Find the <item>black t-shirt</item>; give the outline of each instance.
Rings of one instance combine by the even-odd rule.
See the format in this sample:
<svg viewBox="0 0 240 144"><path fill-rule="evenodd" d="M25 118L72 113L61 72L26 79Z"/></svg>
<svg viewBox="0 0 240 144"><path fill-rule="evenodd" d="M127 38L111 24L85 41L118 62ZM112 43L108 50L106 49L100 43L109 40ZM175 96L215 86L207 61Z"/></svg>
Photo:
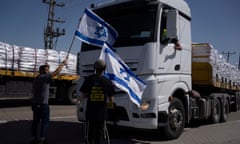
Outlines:
<svg viewBox="0 0 240 144"><path fill-rule="evenodd" d="M114 92L112 82L103 76L92 75L88 77L87 77L84 82L80 89L81 92L87 94L87 100L86 119L89 120L106 120L107 118L107 101L108 97L113 96Z"/></svg>

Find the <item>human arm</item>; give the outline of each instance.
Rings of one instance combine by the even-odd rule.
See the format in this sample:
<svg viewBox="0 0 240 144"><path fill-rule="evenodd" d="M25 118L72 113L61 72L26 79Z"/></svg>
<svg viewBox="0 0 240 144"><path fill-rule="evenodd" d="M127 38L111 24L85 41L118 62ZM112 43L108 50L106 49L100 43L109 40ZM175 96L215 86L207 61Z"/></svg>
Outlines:
<svg viewBox="0 0 240 144"><path fill-rule="evenodd" d="M177 38L173 38L172 41L173 42L175 46L173 47L177 50L182 50L182 48L181 44L180 44L178 39Z"/></svg>
<svg viewBox="0 0 240 144"><path fill-rule="evenodd" d="M112 103L114 102L114 96L110 96L109 98L109 102Z"/></svg>
<svg viewBox="0 0 240 144"><path fill-rule="evenodd" d="M175 50L182 50L182 47L177 37L167 37L167 29L166 28L162 30L161 41L163 44L174 43L174 46Z"/></svg>
<svg viewBox="0 0 240 144"><path fill-rule="evenodd" d="M85 102L83 101L87 98L87 94L85 93L81 93L81 95L76 99L78 99L78 103L80 103Z"/></svg>
<svg viewBox="0 0 240 144"><path fill-rule="evenodd" d="M66 57L66 59L62 61L60 65L58 67L51 75L53 77L59 74L60 73L62 69L65 65L67 63L68 57Z"/></svg>
<svg viewBox="0 0 240 144"><path fill-rule="evenodd" d="M114 97L112 96L111 95L108 99L108 108L113 109L114 107Z"/></svg>
<svg viewBox="0 0 240 144"><path fill-rule="evenodd" d="M79 94L78 100L81 102L85 101L83 100L87 98L89 94L90 88L91 87L89 83L88 77L84 77L85 80L84 80L82 85L81 86L79 90L80 92L80 96Z"/></svg>
<svg viewBox="0 0 240 144"><path fill-rule="evenodd" d="M114 95L113 97L114 93L114 87L112 82L110 81L109 85L110 84L109 90L108 103L108 108L114 108Z"/></svg>

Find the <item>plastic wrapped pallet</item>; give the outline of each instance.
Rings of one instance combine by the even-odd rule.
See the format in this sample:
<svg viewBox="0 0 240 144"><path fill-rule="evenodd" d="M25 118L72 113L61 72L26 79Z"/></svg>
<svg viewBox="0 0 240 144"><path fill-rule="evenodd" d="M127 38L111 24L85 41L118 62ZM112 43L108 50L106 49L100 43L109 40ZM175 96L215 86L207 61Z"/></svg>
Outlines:
<svg viewBox="0 0 240 144"><path fill-rule="evenodd" d="M36 49L35 54L35 60L36 68L39 68L39 66L46 63L47 56L46 55L46 51L42 49Z"/></svg>
<svg viewBox="0 0 240 144"><path fill-rule="evenodd" d="M214 49L212 45L206 44L202 44L200 45L193 45L192 56L193 54L193 62L206 62L212 65L212 69L213 71L212 76L214 81L217 81L221 74L222 75L220 70L219 67L218 62L219 58L217 50Z"/></svg>
<svg viewBox="0 0 240 144"><path fill-rule="evenodd" d="M234 66L227 62L221 54L211 45L207 43L203 43L205 44L193 44L192 47L192 53L193 57L192 61L195 62L207 62L210 64L211 64L213 71L212 75L214 79L212 80L218 81L220 80L225 83L229 83L240 82L239 79L235 78L239 75L239 70Z"/></svg>
<svg viewBox="0 0 240 144"><path fill-rule="evenodd" d="M77 67L76 63L77 59L76 56L72 55L74 54L69 54L67 63L66 65L61 72L61 73L76 74L76 67ZM67 55L67 53L63 51L60 51L59 55L60 53L60 58L61 60L65 59L65 58Z"/></svg>
<svg viewBox="0 0 240 144"><path fill-rule="evenodd" d="M1 69L16 70L18 69L19 51L20 51L18 46L12 45L14 46L4 43L1 42L0 45L0 67Z"/></svg>
<svg viewBox="0 0 240 144"><path fill-rule="evenodd" d="M19 70L22 71L27 71L32 72L36 71L35 62L35 49L27 47L21 47L20 55L19 64Z"/></svg>
<svg viewBox="0 0 240 144"><path fill-rule="evenodd" d="M20 52L20 47L16 45L13 45L12 47L13 51L12 55L13 53L12 57L13 65L14 70L19 70L19 66Z"/></svg>
<svg viewBox="0 0 240 144"><path fill-rule="evenodd" d="M51 65L50 66L50 72L53 72L66 57L67 53L63 51L50 50L50 49L46 50L27 47L21 47L14 45L10 45L6 43L0 42L0 69L7 69L23 71L30 72L34 72L38 71L39 66L45 64ZM61 72L61 73L68 74L76 74L77 57L73 54L69 54L69 57L67 65L65 66Z"/></svg>
<svg viewBox="0 0 240 144"><path fill-rule="evenodd" d="M59 56L59 54L56 50L52 50L48 49L46 51L46 55L47 59L46 62L50 67L50 72L52 72L58 67L61 62L61 60Z"/></svg>

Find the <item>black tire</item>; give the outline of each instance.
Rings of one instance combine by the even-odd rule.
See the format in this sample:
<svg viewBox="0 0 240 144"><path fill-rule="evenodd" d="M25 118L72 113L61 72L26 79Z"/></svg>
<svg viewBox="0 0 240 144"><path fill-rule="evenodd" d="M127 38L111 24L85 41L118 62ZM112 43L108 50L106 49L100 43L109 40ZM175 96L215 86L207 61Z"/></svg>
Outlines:
<svg viewBox="0 0 240 144"><path fill-rule="evenodd" d="M229 103L227 99L225 99L225 101L222 108L223 108L222 111L221 118L221 122L226 122L228 118L229 110Z"/></svg>
<svg viewBox="0 0 240 144"><path fill-rule="evenodd" d="M76 89L76 85L73 85L69 87L67 92L66 95L67 103L70 104L77 104L77 96Z"/></svg>
<svg viewBox="0 0 240 144"><path fill-rule="evenodd" d="M220 122L221 114L221 105L220 100L216 98L216 99L213 100L213 106L211 112L212 110L211 117L211 123L219 123Z"/></svg>
<svg viewBox="0 0 240 144"><path fill-rule="evenodd" d="M167 126L163 128L165 137L168 139L174 139L179 137L182 133L184 129L185 125L185 110L182 102L177 98L173 98L173 99L170 104L169 109L169 113Z"/></svg>

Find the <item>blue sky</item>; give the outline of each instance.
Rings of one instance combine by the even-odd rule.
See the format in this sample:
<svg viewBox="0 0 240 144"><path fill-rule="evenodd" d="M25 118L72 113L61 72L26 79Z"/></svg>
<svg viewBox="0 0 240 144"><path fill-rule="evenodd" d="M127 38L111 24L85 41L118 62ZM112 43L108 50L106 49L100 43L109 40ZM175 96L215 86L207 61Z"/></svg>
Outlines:
<svg viewBox="0 0 240 144"><path fill-rule="evenodd" d="M240 0L186 0L191 8L192 16L192 42L206 42L210 43L220 52L236 52L235 56L231 54L230 61L233 64L237 64L240 51L240 8L239 10ZM0 27L0 41L12 44L34 48L44 48L43 32L44 26L47 26L48 6L49 5L42 3L42 0L1 0L0 9L0 16L1 20ZM55 1L65 3L65 7L63 8L56 7L55 16L65 20L67 22L62 24L57 24L54 26L66 29L66 35L58 38L56 49L59 50L68 50L80 17L85 7L88 7L92 3L98 3L108 0L57 0ZM81 41L75 40L71 53L75 53L79 50L80 42Z"/></svg>

